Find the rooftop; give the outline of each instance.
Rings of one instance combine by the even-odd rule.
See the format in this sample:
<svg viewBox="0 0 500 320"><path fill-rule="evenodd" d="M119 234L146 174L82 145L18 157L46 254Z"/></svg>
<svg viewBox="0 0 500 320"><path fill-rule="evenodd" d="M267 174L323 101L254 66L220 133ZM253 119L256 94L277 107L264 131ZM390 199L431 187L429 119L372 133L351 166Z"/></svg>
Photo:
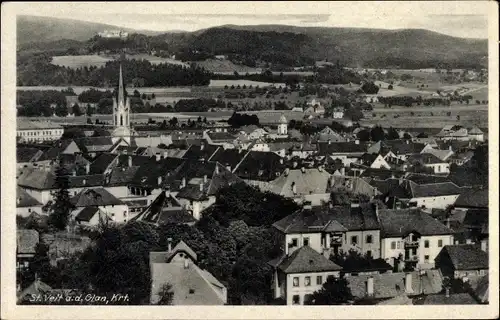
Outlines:
<svg viewBox="0 0 500 320"><path fill-rule="evenodd" d="M408 209L386 210L379 210L379 216L381 228L381 233L383 237L404 237L412 232L417 232L422 235L428 236L435 235L449 235L453 234L453 231L440 222L436 220L424 212L419 209Z"/></svg>
<svg viewBox="0 0 500 320"><path fill-rule="evenodd" d="M442 251L439 255L443 254L447 254L450 258L455 270L470 270L489 269L488 257L488 253L482 250L481 250L480 246L471 244L460 244L458 245L448 245L443 247Z"/></svg>
<svg viewBox="0 0 500 320"><path fill-rule="evenodd" d="M64 128L60 125L56 123L48 121L35 121L31 120L17 119L17 130L33 130L54 129L62 129Z"/></svg>
<svg viewBox="0 0 500 320"><path fill-rule="evenodd" d="M293 273L320 272L323 271L340 271L342 268L308 246L304 246L294 251L290 256L286 257L279 263L277 267L286 274Z"/></svg>
<svg viewBox="0 0 500 320"><path fill-rule="evenodd" d="M72 204L77 207L97 206L118 205L123 205L124 203L120 200L114 196L105 189L101 187L99 188L85 189L80 192L71 199Z"/></svg>

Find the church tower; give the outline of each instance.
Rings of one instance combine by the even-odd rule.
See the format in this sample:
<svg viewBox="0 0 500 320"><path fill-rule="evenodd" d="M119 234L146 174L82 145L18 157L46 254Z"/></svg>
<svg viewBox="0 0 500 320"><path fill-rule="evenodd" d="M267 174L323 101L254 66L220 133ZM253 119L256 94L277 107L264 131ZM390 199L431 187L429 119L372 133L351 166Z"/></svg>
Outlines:
<svg viewBox="0 0 500 320"><path fill-rule="evenodd" d="M120 63L119 79L118 96L113 98L113 125L115 128L112 134L113 142L117 142L120 138L130 143L130 137L131 133L130 126L130 99L127 97L125 97L125 91L123 81L122 66Z"/></svg>

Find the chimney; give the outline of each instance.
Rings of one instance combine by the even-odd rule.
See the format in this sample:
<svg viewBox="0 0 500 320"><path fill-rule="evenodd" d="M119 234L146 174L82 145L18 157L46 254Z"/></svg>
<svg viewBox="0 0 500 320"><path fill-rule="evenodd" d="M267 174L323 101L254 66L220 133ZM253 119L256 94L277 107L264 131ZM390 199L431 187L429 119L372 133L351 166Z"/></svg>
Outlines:
<svg viewBox="0 0 500 320"><path fill-rule="evenodd" d="M128 156L128 166L129 168L132 167L132 157L130 156Z"/></svg>
<svg viewBox="0 0 500 320"><path fill-rule="evenodd" d="M408 295L408 293L413 293L412 282L412 274L410 273L406 273L405 276L404 285L405 283L405 291Z"/></svg>
<svg viewBox="0 0 500 320"><path fill-rule="evenodd" d="M450 220L449 216L446 220L446 226L447 228L451 228Z"/></svg>
<svg viewBox="0 0 500 320"><path fill-rule="evenodd" d="M301 168L301 172L304 173L305 173L305 167L302 166Z"/></svg>
<svg viewBox="0 0 500 320"><path fill-rule="evenodd" d="M299 165L298 164L295 160L292 164L293 168L295 168Z"/></svg>
<svg viewBox="0 0 500 320"><path fill-rule="evenodd" d="M72 176L76 176L76 171L75 168L72 172Z"/></svg>
<svg viewBox="0 0 500 320"><path fill-rule="evenodd" d="M409 144L410 141L408 140L406 140L406 144Z"/></svg>
<svg viewBox="0 0 500 320"><path fill-rule="evenodd" d="M366 286L366 295L369 296L373 296L374 294L374 280L373 276L371 276L367 279Z"/></svg>
<svg viewBox="0 0 500 320"><path fill-rule="evenodd" d="M158 176L158 186L161 186L162 182L162 177L160 176Z"/></svg>
<svg viewBox="0 0 500 320"><path fill-rule="evenodd" d="M445 294L446 298L449 298L450 294L449 292L449 288L447 286L445 289Z"/></svg>
<svg viewBox="0 0 500 320"><path fill-rule="evenodd" d="M219 174L219 168L217 163L216 162L215 169L215 174Z"/></svg>
<svg viewBox="0 0 500 320"><path fill-rule="evenodd" d="M200 146L200 150L204 150L205 144L204 146L204 142L201 142Z"/></svg>
<svg viewBox="0 0 500 320"><path fill-rule="evenodd" d="M203 192L203 185L204 187L203 183L200 183L199 186L200 191Z"/></svg>
<svg viewBox="0 0 500 320"><path fill-rule="evenodd" d="M284 162L283 158L280 158L280 164L283 164Z"/></svg>
<svg viewBox="0 0 500 320"><path fill-rule="evenodd" d="M207 183L208 178L207 175L204 175L203 178L203 183Z"/></svg>
<svg viewBox="0 0 500 320"><path fill-rule="evenodd" d="M323 168L321 164L318 168L318 171L321 172L323 171Z"/></svg>
<svg viewBox="0 0 500 320"><path fill-rule="evenodd" d="M356 139L355 142L356 145L359 145L360 142L359 139Z"/></svg>
<svg viewBox="0 0 500 320"><path fill-rule="evenodd" d="M184 269L189 269L189 259L187 258L185 258L184 263Z"/></svg>
<svg viewBox="0 0 500 320"><path fill-rule="evenodd" d="M284 172L285 176L288 176L290 172L290 169L288 168L286 168Z"/></svg>
<svg viewBox="0 0 500 320"><path fill-rule="evenodd" d="M156 153L155 155L156 157L156 161L160 161L161 159L161 154L160 153Z"/></svg>
<svg viewBox="0 0 500 320"><path fill-rule="evenodd" d="M86 179L82 179L84 180L82 181L83 185L86 185L86 181L87 183Z"/></svg>
<svg viewBox="0 0 500 320"><path fill-rule="evenodd" d="M86 166L86 173L87 175L90 174L90 163L87 163Z"/></svg>
<svg viewBox="0 0 500 320"><path fill-rule="evenodd" d="M328 145L331 145L331 139L328 139Z"/></svg>
<svg viewBox="0 0 500 320"><path fill-rule="evenodd" d="M375 215L378 222L380 222L379 215L379 206L378 202L375 202Z"/></svg>
<svg viewBox="0 0 500 320"><path fill-rule="evenodd" d="M168 251L169 253L172 252L172 238L168 238L167 240L168 246Z"/></svg>
<svg viewBox="0 0 500 320"><path fill-rule="evenodd" d="M181 187L180 185L181 189L185 187L186 187L186 179L187 178L183 177L181 183Z"/></svg>

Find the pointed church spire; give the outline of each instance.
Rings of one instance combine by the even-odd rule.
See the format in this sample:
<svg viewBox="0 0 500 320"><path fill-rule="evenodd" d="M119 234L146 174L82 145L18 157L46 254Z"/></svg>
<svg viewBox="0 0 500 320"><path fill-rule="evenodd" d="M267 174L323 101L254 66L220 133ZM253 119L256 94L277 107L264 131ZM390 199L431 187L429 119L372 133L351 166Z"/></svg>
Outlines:
<svg viewBox="0 0 500 320"><path fill-rule="evenodd" d="M119 79L118 98L118 105L125 105L125 100L123 83L122 66L121 62L120 64Z"/></svg>

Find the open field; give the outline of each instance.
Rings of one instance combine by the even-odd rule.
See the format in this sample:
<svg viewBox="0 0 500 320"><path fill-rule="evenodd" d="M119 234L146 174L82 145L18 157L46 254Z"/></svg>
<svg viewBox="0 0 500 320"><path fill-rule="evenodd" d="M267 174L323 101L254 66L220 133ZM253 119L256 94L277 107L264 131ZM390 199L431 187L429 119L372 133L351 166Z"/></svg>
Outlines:
<svg viewBox="0 0 500 320"><path fill-rule="evenodd" d="M210 80L209 88L210 87L223 87L227 85L229 87L233 85L236 87L238 85L242 86L246 84L247 87L251 85L255 87L256 86L264 87L267 86L273 86L277 87L281 86L283 87L286 85L283 83L274 83L262 82L247 80Z"/></svg>
<svg viewBox="0 0 500 320"><path fill-rule="evenodd" d="M113 58L96 55L83 55L79 56L54 56L52 59L52 64L65 67L74 68L80 68L94 66L99 67L103 66L107 62L113 60Z"/></svg>
<svg viewBox="0 0 500 320"><path fill-rule="evenodd" d="M99 67L105 65L106 62L114 60L118 57L115 56L97 55L77 55L73 56L54 56L52 59L52 64L72 68L77 68L94 66ZM126 59L147 60L153 64L167 63L171 64L175 64L185 66L189 65L180 61L168 58L164 58L145 54L136 54L134 55L126 55Z"/></svg>

